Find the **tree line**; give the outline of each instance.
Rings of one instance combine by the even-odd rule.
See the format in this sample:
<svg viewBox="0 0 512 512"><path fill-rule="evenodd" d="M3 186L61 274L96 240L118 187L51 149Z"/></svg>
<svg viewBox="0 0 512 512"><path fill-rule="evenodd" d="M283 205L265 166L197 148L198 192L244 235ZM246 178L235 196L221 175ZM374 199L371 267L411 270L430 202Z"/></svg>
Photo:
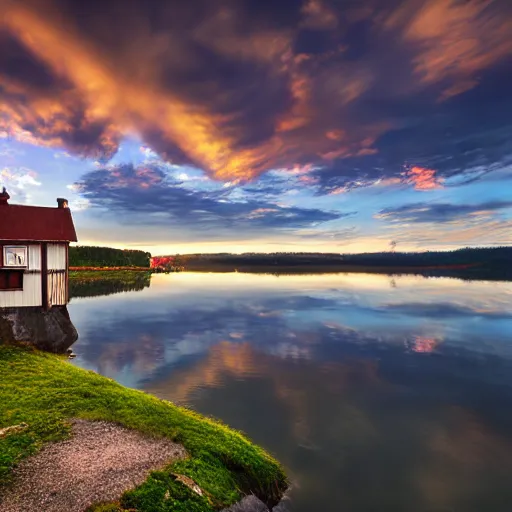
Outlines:
<svg viewBox="0 0 512 512"><path fill-rule="evenodd" d="M399 272L412 272L427 275L450 276L471 279L512 279L512 247L505 247L467 248L449 251L397 252L393 250L385 252L351 254L329 253L296 253L192 254L182 255L184 269L194 271L218 271L273 272L301 272L353 271L364 269L371 272Z"/></svg>
<svg viewBox="0 0 512 512"><path fill-rule="evenodd" d="M306 264L325 265L365 265L388 266L428 266L451 265L498 265L511 266L512 258L512 247L481 248L467 248L450 251L394 252L394 251L352 254L330 253L257 253L233 254L222 253L214 254L188 254L182 258L186 268L195 263L204 263L208 262L217 263L265 265L302 265Z"/></svg>
<svg viewBox="0 0 512 512"><path fill-rule="evenodd" d="M69 266L75 267L150 267L151 253L139 250L124 250L105 247L87 246L75 246L69 248Z"/></svg>

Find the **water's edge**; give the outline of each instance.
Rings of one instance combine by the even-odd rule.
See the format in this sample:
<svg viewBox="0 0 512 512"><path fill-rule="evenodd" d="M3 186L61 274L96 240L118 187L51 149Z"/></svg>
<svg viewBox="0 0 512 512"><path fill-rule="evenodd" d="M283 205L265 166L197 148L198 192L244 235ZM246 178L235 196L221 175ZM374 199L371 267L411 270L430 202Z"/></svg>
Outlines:
<svg viewBox="0 0 512 512"><path fill-rule="evenodd" d="M250 495L245 497L239 502L232 506L226 509L224 509L220 512L286 512L287 509L285 504L287 500L286 501L286 497L277 505L270 510L265 504L254 495Z"/></svg>

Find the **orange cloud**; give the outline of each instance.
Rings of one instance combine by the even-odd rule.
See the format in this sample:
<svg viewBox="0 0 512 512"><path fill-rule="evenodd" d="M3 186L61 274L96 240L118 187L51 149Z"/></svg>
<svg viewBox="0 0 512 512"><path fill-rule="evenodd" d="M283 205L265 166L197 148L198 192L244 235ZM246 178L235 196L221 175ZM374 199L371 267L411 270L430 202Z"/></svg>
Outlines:
<svg viewBox="0 0 512 512"><path fill-rule="evenodd" d="M85 2L84 12L72 9L80 3L69 0L28 0L19 2L1 0L0 35L0 136L8 135L28 143L59 147L94 159L110 159L124 136L137 134L149 148L174 164L187 163L204 169L212 178L241 183L271 169L310 165L330 166L333 160L376 154L375 141L392 127L390 122L374 119L363 101L376 88L384 90L376 49L379 39L361 60L345 55L353 48L344 39L350 23L377 19L373 7L341 10L334 1L308 0L290 9L290 17L258 7L259 17L248 11L250 2L197 2L197 10L181 2L155 2L151 9L141 0L133 0L128 7L116 2L97 13ZM425 84L450 82L441 95L442 100L474 87L480 73L511 51L505 17L496 16L477 2L460 3L453 0L411 0L382 22L386 29L398 31L414 53L415 80ZM302 35L321 33L320 45L300 45ZM433 188L428 179L422 181L422 189ZM364 116L355 111L362 104Z"/></svg>
<svg viewBox="0 0 512 512"><path fill-rule="evenodd" d="M413 351L419 353L430 353L434 351L437 347L441 341L435 339L422 336L416 336L412 348Z"/></svg>
<svg viewBox="0 0 512 512"><path fill-rule="evenodd" d="M436 176L436 170L428 169L418 166L412 166L405 174L406 182L413 184L416 190L430 190L443 188L443 183L444 179Z"/></svg>
<svg viewBox="0 0 512 512"><path fill-rule="evenodd" d="M331 130L327 132L326 133L326 137L332 140L334 140L338 141L343 139L346 135L344 131L342 130Z"/></svg>
<svg viewBox="0 0 512 512"><path fill-rule="evenodd" d="M329 191L328 195L337 195L345 193L349 191L348 187L338 187Z"/></svg>
<svg viewBox="0 0 512 512"><path fill-rule="evenodd" d="M318 154L345 155L336 148L336 140L322 136L325 131L317 128L327 114L344 123L334 111L360 95L364 88L364 78L347 73L334 77L339 66L327 66L318 79L312 74L322 62L307 55L294 55L292 50L294 34L290 28L249 27L250 33L241 33L239 25L243 16L234 5L227 3L214 14L194 22L192 31L185 34L177 30L153 32L145 28L147 12L106 10L102 19L91 30L100 30L99 34L89 33L87 38L67 12L58 8L56 0L5 3L0 28L15 38L41 67L50 72L59 85L42 92L22 82L2 83L9 95L0 99L0 130L26 142L66 148L92 158L109 157L115 153L122 137L135 132L141 135L147 145L171 161L191 163L206 170L213 177L224 180L248 180L269 169L314 161ZM212 77L201 78L201 62L194 53L200 45L222 64L231 60L235 66L247 61L249 69L259 67L266 80L259 89L250 82L230 90L215 81L216 69L212 68ZM267 94L272 102L275 88L283 97L277 112L270 110L261 123L265 136L255 133L254 118L238 108L251 110L250 91L253 87L255 95ZM336 16L322 3L315 0L305 4L303 15L305 25L326 26L334 23ZM319 91L328 77L341 93L332 100L333 113L318 103ZM354 132L343 138L352 146L351 155L357 153L360 134ZM162 7L162 19L181 15L180 10ZM122 31L107 23L117 15ZM238 101L233 95L247 95L245 102ZM102 42L122 38L109 47ZM247 137L259 139L257 143L246 143ZM341 127L331 133L347 133Z"/></svg>
<svg viewBox="0 0 512 512"><path fill-rule="evenodd" d="M302 11L304 16L303 25L308 28L317 29L333 29L337 27L338 23L338 19L334 11L327 6L322 0L307 0L302 9Z"/></svg>
<svg viewBox="0 0 512 512"><path fill-rule="evenodd" d="M16 5L8 9L4 19L6 26L40 59L52 68L57 75L65 77L74 85L68 101L60 95L57 100L32 100L28 107L3 105L1 112L12 133L26 133L22 126L37 124L37 138L47 145L56 146L65 145L64 139L59 133L67 134L73 130L73 103L85 103L83 118L86 123L108 125L101 137L107 146L118 147L109 140L117 138L133 129L148 126L153 130L161 131L164 139L178 143L181 151L197 164L209 170L217 177L224 179L234 176L249 178L262 170L265 153L273 153L278 145L278 140L271 140L262 148L249 149L233 151L234 138L218 129L228 120L222 115L214 115L197 105L192 105L168 91L160 90L146 82L156 71L140 60L132 62L140 69L139 73L148 72L143 82L135 76L129 79L114 72L114 66L101 53L74 34L64 19L53 11L44 20L29 9ZM146 41L151 45L157 41ZM109 135L110 130L117 135Z"/></svg>
<svg viewBox="0 0 512 512"><path fill-rule="evenodd" d="M512 51L512 39L510 35L510 17L497 9L493 9L492 2L473 0L462 2L455 0L413 0L405 3L386 20L385 27L392 30L400 28L406 41L417 45L417 53L413 61L414 69L423 83L430 84L449 80L453 83L445 88L439 99L443 100L471 89L478 83L478 74L500 60L509 56Z"/></svg>

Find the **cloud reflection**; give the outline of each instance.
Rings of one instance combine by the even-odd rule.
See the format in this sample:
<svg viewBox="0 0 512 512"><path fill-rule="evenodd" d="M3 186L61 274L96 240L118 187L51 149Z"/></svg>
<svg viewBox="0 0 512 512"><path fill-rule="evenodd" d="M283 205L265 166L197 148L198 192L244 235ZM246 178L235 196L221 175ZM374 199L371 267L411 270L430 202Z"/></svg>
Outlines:
<svg viewBox="0 0 512 512"><path fill-rule="evenodd" d="M156 275L151 287L139 292L73 301L69 311L82 335L75 347L76 363L97 370L120 381L220 418L269 449L286 465L297 485L291 500L300 512L318 509L335 512L345 506L355 511L376 509L401 510L453 508L479 512L495 499L506 504L510 499L512 407L512 321L506 313L512 291L510 283L466 283L449 279L430 280L411 276L396 277L397 287L390 288L388 276L356 275L296 276L282 277L229 274L179 274L168 276Z"/></svg>

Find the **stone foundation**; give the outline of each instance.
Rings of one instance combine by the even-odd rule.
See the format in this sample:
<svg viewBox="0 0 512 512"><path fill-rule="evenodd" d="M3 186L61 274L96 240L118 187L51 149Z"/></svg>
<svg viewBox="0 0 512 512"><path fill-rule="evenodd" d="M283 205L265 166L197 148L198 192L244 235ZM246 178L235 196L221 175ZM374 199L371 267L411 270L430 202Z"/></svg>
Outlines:
<svg viewBox="0 0 512 512"><path fill-rule="evenodd" d="M0 343L24 342L32 345L41 350L57 353L64 353L78 338L78 334L70 318L66 306L55 306L48 311L44 311L40 308L0 308Z"/></svg>

